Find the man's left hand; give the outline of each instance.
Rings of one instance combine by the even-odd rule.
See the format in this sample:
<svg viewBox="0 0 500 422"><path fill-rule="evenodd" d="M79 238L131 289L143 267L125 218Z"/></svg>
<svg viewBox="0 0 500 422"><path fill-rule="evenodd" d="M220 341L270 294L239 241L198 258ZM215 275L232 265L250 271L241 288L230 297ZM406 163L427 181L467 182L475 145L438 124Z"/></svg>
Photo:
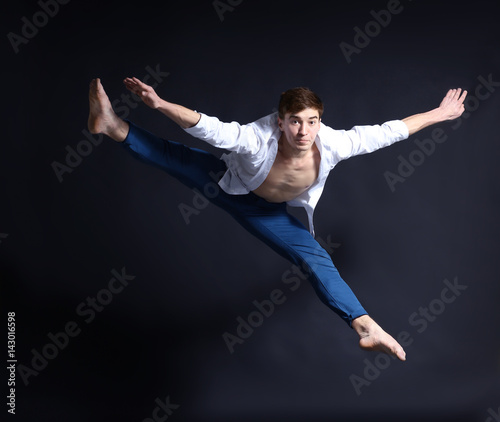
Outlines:
<svg viewBox="0 0 500 422"><path fill-rule="evenodd" d="M442 120L453 120L461 116L465 110L464 101L468 92L464 89L463 93L461 88L457 89L450 89L442 101L438 109L442 115Z"/></svg>

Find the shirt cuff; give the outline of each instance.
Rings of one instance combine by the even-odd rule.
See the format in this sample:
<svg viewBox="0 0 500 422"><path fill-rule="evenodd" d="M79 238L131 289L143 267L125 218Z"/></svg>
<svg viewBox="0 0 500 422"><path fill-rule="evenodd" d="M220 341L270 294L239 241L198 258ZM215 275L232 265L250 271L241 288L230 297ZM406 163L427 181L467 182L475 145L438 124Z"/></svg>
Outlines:
<svg viewBox="0 0 500 422"><path fill-rule="evenodd" d="M401 120L394 120L390 122L391 124L391 129L395 132L399 133L401 136L400 140L407 139L409 136L409 130L406 124Z"/></svg>
<svg viewBox="0 0 500 422"><path fill-rule="evenodd" d="M199 121L198 122L195 126L188 128L186 128L183 130L192 136L197 137L201 137L205 134L206 130L206 126L207 116L203 113L198 112L201 116Z"/></svg>

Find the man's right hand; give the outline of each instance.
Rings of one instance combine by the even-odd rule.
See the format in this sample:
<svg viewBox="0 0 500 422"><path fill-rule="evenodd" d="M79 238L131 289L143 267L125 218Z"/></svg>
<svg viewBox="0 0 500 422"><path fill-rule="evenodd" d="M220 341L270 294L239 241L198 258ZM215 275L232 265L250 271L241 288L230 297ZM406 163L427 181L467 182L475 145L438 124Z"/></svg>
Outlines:
<svg viewBox="0 0 500 422"><path fill-rule="evenodd" d="M154 89L150 86L142 82L138 79L134 77L130 78L127 78L123 81L127 89L134 93L148 106L153 109L158 109L161 104L161 99L156 93Z"/></svg>
<svg viewBox="0 0 500 422"><path fill-rule="evenodd" d="M134 77L132 78L126 78L124 81L126 88L141 98L143 102L151 108L159 111L183 128L188 128L196 125L202 116L199 113L182 106L168 102L160 98L152 87L142 82Z"/></svg>

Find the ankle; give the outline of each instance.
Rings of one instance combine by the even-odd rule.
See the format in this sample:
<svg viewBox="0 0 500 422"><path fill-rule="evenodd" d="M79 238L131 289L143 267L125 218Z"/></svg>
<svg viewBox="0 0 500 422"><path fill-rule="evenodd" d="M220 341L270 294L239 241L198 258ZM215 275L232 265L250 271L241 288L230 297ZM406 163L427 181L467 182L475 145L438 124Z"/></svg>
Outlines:
<svg viewBox="0 0 500 422"><path fill-rule="evenodd" d="M357 333L360 336L369 334L371 328L375 322L369 315L365 314L354 319L351 324L352 327Z"/></svg>
<svg viewBox="0 0 500 422"><path fill-rule="evenodd" d="M106 134L108 136L117 142L122 142L127 138L130 127L129 123L121 119L118 119L116 125L109 129Z"/></svg>

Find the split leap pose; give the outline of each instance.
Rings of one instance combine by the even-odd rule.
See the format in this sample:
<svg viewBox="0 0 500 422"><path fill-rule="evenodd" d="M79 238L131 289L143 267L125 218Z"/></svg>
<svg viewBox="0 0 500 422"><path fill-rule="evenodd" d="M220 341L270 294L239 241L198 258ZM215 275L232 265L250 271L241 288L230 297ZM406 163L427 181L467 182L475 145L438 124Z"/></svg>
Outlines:
<svg viewBox="0 0 500 422"><path fill-rule="evenodd" d="M247 230L288 260L306 271L308 278L320 299L354 329L360 337L359 345L362 349L382 351L405 361L406 355L400 344L380 327L365 311L351 290L341 278L330 257L314 238L313 211L321 195L328 175L338 162L353 156L371 152L399 141L432 124L458 118L464 111L463 103L467 92L460 89L450 89L438 107L427 112L373 126L356 126L350 130L335 130L321 123L323 104L317 95L306 88L295 88L282 93L278 111L249 124L228 123L159 98L154 89L135 78L127 78L123 81L127 89L139 96L146 105L161 112L190 134L216 147L231 151L219 158L204 151L162 139L117 116L99 79L91 80L89 93L90 109L88 124L91 133L102 133L119 142L136 157L153 165L158 166L190 188L203 192L207 185L213 186L216 178L218 191L216 195L211 194L210 201L226 211ZM287 211L287 205L304 207L308 216L309 230Z"/></svg>

